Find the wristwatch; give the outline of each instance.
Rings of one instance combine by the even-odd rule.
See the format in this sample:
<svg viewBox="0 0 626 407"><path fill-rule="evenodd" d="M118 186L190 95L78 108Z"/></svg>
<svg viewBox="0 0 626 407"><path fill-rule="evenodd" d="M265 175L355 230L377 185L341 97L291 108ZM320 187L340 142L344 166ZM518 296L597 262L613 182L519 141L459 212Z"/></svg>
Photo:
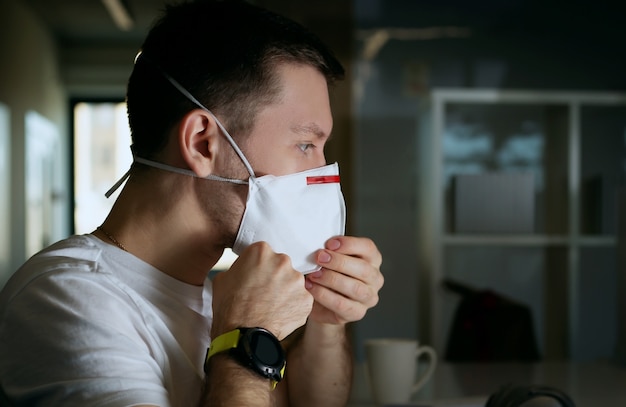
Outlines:
<svg viewBox="0 0 626 407"><path fill-rule="evenodd" d="M208 363L210 358L217 353L226 352L236 361L242 365L250 369L263 377L270 379L272 389L281 381L284 375L286 363L286 356L279 340L269 331L263 328L256 327L252 328L238 328L223 334L212 340L210 347L207 350L204 367L205 373L208 373Z"/></svg>

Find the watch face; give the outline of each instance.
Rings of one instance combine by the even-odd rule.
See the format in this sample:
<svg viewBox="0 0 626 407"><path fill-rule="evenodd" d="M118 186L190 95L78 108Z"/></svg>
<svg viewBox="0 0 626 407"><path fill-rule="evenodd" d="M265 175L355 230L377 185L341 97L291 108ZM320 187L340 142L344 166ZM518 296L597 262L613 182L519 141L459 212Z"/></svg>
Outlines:
<svg viewBox="0 0 626 407"><path fill-rule="evenodd" d="M273 338L263 332L258 332L253 337L250 344L252 351L260 362L266 365L275 366L282 362L282 358L281 349L278 350Z"/></svg>

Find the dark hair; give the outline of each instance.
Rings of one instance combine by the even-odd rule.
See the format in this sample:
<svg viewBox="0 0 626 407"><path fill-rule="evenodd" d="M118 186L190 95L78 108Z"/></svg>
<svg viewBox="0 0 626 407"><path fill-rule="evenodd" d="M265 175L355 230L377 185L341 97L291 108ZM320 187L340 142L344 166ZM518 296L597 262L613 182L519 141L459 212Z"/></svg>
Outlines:
<svg viewBox="0 0 626 407"><path fill-rule="evenodd" d="M344 77L343 67L322 42L300 25L279 15L241 1L212 1L189 2L166 7L165 13L151 29L142 47L142 57L138 57L128 83L127 96L128 115L133 141L133 151L139 156L151 158L165 147L170 130L186 113L196 107L168 82L161 71L169 74L209 109L223 119L223 124L234 137L242 137L250 131L260 107L275 100L279 90L275 67L279 63L288 62L306 64L315 67L325 76L329 84Z"/></svg>

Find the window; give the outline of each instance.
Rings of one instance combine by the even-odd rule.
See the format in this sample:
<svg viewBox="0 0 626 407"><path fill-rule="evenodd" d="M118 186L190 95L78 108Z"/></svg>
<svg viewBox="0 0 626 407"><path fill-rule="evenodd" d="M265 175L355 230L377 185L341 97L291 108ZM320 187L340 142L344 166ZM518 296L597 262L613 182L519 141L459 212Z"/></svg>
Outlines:
<svg viewBox="0 0 626 407"><path fill-rule="evenodd" d="M80 102L74 106L74 229L77 234L89 233L102 223L112 206L120 190L108 199L104 196L105 192L128 170L132 161L132 155L130 149L131 141L126 112L126 104L122 102L114 103L90 103Z"/></svg>

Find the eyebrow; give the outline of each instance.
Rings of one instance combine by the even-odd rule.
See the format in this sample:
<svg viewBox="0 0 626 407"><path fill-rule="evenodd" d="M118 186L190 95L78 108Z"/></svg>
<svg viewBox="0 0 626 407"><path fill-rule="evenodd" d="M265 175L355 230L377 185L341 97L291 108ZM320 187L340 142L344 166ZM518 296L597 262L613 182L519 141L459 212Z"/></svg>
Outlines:
<svg viewBox="0 0 626 407"><path fill-rule="evenodd" d="M303 135L308 135L312 134L320 138L326 138L330 139L332 134L327 135L316 123L309 123L302 125L295 125L291 126L291 130L298 134Z"/></svg>

